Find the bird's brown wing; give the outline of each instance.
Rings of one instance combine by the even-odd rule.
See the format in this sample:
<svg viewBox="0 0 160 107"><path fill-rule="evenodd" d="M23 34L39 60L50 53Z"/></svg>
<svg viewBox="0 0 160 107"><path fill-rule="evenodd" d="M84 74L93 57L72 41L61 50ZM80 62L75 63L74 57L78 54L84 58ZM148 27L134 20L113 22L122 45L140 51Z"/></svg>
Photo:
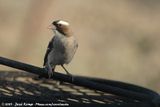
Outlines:
<svg viewBox="0 0 160 107"><path fill-rule="evenodd" d="M46 63L48 58L47 58L49 53L50 53L53 48L53 42L55 38L55 35L50 42L49 42L46 53L44 59L44 61L43 65L44 67Z"/></svg>

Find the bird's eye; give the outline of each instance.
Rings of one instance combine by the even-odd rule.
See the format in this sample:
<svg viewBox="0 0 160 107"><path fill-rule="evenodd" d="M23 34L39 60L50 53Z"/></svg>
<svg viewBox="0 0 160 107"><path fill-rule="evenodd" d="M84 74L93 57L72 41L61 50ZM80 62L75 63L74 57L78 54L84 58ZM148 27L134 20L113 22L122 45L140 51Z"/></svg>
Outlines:
<svg viewBox="0 0 160 107"><path fill-rule="evenodd" d="M63 24L58 24L59 27L63 26L61 25Z"/></svg>

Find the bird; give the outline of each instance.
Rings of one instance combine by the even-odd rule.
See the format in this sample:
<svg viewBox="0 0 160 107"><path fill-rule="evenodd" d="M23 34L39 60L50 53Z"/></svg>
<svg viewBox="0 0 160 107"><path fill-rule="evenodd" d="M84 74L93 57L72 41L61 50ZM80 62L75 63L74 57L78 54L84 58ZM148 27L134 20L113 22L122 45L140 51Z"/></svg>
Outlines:
<svg viewBox="0 0 160 107"><path fill-rule="evenodd" d="M43 66L44 68L48 73L48 77L50 78L52 76L56 66L59 65L63 68L68 75L72 76L67 70L64 66L64 64L69 64L73 58L74 55L78 47L78 42L72 31L70 27L70 25L67 21L61 20L56 20L52 22L52 23L48 28L52 30L54 32L54 36L52 38L49 43L45 54Z"/></svg>

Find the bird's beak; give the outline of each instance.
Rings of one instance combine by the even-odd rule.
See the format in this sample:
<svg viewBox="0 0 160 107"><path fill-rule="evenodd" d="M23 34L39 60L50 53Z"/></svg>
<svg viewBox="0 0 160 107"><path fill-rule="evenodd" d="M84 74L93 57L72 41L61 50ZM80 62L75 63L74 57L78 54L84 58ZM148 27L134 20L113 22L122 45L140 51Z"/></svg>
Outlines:
<svg viewBox="0 0 160 107"><path fill-rule="evenodd" d="M56 29L54 25L52 24L47 27L49 29L55 30Z"/></svg>

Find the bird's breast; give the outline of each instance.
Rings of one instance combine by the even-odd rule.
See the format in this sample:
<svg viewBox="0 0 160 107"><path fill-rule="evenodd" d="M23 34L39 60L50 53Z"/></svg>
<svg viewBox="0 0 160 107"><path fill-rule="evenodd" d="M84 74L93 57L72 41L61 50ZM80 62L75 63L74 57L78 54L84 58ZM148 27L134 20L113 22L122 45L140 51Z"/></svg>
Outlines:
<svg viewBox="0 0 160 107"><path fill-rule="evenodd" d="M56 37L54 46L56 47L55 50L58 55L59 52L59 59L62 59L66 65L67 64L72 60L72 59L76 51L77 47L77 41L75 37L73 36L68 37L59 33L56 33L55 37L56 35Z"/></svg>
<svg viewBox="0 0 160 107"><path fill-rule="evenodd" d="M65 52L64 54L65 58L65 63L69 63L72 59L74 55L77 48L76 45L76 39L73 37L68 37L70 38L65 38L63 44L64 42Z"/></svg>

